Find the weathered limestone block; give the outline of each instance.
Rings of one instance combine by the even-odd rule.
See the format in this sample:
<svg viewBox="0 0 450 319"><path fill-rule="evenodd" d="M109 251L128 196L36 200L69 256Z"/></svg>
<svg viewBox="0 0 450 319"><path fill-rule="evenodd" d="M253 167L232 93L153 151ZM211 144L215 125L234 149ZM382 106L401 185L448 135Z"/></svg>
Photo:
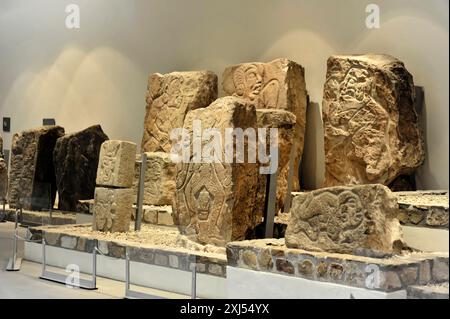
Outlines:
<svg viewBox="0 0 450 319"><path fill-rule="evenodd" d="M217 98L218 91L217 76L213 73L209 71L197 71L193 72L175 72L163 75L158 73L150 75L148 83L147 104L147 108L144 126L144 132L141 148L143 152L163 152L170 153L171 149L170 134L173 129L183 127L184 120L188 111L206 107Z"/></svg>
<svg viewBox="0 0 450 319"><path fill-rule="evenodd" d="M195 154L191 152L191 163L181 163L177 165L177 182L176 197L174 201L174 223L179 226L181 232L197 242L222 246L230 241L243 239L247 231L259 224L252 207L256 204L256 196L258 189L258 164L247 161L236 163L236 153L233 152L234 159L231 164L224 161L224 142L218 152L212 152L219 161L210 163L202 161L194 163ZM184 127L192 138L194 120L200 120L204 136L206 129L215 128L224 136L226 128L239 128L244 129L256 127L256 112L253 106L247 105L244 100L233 97L226 97L217 100L206 108L192 111L188 113ZM201 142L203 151L212 143L211 138L203 138ZM245 138L244 150L248 150L248 142Z"/></svg>
<svg viewBox="0 0 450 319"><path fill-rule="evenodd" d="M303 152L306 121L307 95L304 68L295 62L284 59L278 59L268 63L246 63L228 67L223 74L223 89L228 94L244 98L258 109L282 109L293 113L296 117L296 123L294 133L295 149L293 183L293 190L299 190L299 164ZM279 169L283 171L283 166Z"/></svg>
<svg viewBox="0 0 450 319"><path fill-rule="evenodd" d="M277 192L276 197L277 201L276 206L276 212L284 206L285 195L287 195L289 171L290 171L290 157L295 131L296 118L294 114L288 111L276 109L256 109L257 119L257 124L258 128L276 128L278 131L278 169ZM264 203L266 190L267 179L267 175L259 175L259 182L258 203ZM269 135L267 130L266 139L266 149L269 149L270 141ZM256 205L257 208L263 213L264 205Z"/></svg>
<svg viewBox="0 0 450 319"><path fill-rule="evenodd" d="M411 174L423 163L425 154L423 138L414 106L414 85L412 77L402 62L388 55L360 55L356 56L332 56L328 61L327 79L324 87L323 116L325 135L326 175L324 185L329 186L378 183L388 185L398 176Z"/></svg>
<svg viewBox="0 0 450 319"><path fill-rule="evenodd" d="M5 199L6 201L8 186L8 172L7 165L4 159L0 157L0 203L1 205Z"/></svg>
<svg viewBox="0 0 450 319"><path fill-rule="evenodd" d="M79 211L79 200L83 200L92 199L94 196L99 158L100 150L102 143L109 139L103 131L100 125L94 125L82 131L67 135L58 139L53 154L56 172L56 178L59 198L58 209L65 211Z"/></svg>
<svg viewBox="0 0 450 319"><path fill-rule="evenodd" d="M108 232L128 232L130 227L130 222L133 211L133 195L132 189L96 188L95 191L94 214L94 219L93 230Z"/></svg>
<svg viewBox="0 0 450 319"><path fill-rule="evenodd" d="M57 126L44 126L39 128L28 130L14 134L12 144L12 153L10 171L9 189L8 200L11 208L19 207L19 201L21 201L24 209L31 210L39 210L43 208L47 209L54 204L56 193L56 184L54 163L52 157L57 139L64 135L64 128Z"/></svg>
<svg viewBox="0 0 450 319"><path fill-rule="evenodd" d="M402 235L399 221L396 217L396 211L397 205L396 198L387 187L379 184L348 187L340 187L326 188L297 195L293 200L291 211L291 216L286 233L286 246L290 248L297 248L314 251L321 251L352 254L362 250L389 253L396 253L403 248Z"/></svg>
<svg viewBox="0 0 450 319"><path fill-rule="evenodd" d="M96 182L98 186L105 186L129 188L131 187L133 183L135 162L137 147L135 143L116 140L110 140L104 142L101 147L99 163Z"/></svg>
<svg viewBox="0 0 450 319"><path fill-rule="evenodd" d="M169 154L161 152L147 152L147 164L145 178L144 199L143 201L145 205L172 205L174 195L176 188L176 164L171 159ZM137 162L135 166L133 187L135 196L137 198L138 185L139 179L139 165ZM136 160L140 160L140 156L136 156Z"/></svg>

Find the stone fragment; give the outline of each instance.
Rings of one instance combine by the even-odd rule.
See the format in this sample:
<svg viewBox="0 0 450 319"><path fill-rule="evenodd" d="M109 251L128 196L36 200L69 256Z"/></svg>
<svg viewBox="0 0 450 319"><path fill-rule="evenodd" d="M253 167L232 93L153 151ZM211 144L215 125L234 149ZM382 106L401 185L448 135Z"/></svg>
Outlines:
<svg viewBox="0 0 450 319"><path fill-rule="evenodd" d="M144 194L144 200L143 198L144 205L172 205L173 199L176 189L176 164L171 159L169 154L161 152L147 152L147 161L145 177ZM135 168L133 186L136 197L137 195L139 180L139 164L136 163ZM135 159L140 160L140 155Z"/></svg>
<svg viewBox="0 0 450 319"><path fill-rule="evenodd" d="M78 241L77 237L69 236L61 236L60 241L61 239L61 244L60 244L62 248L71 249L75 249L75 248L77 245L77 241Z"/></svg>
<svg viewBox="0 0 450 319"><path fill-rule="evenodd" d="M219 276L223 276L223 270L221 266L216 264L209 264L208 267L208 273L209 273L213 275Z"/></svg>
<svg viewBox="0 0 450 319"><path fill-rule="evenodd" d="M441 259L436 259L433 261L432 268L432 277L433 281L437 282L441 282L448 281L449 279L449 263L448 259L440 258Z"/></svg>
<svg viewBox="0 0 450 319"><path fill-rule="evenodd" d="M244 98L258 109L279 109L288 111L293 113L296 118L296 122L294 130L295 152L294 161L293 190L299 190L299 164L303 151L306 120L307 96L304 68L295 62L284 59L278 59L268 63L245 63L232 66L227 68L223 74L223 89L228 95L232 95ZM285 174L286 167L279 166L280 171ZM290 152L286 155L289 157Z"/></svg>
<svg viewBox="0 0 450 319"><path fill-rule="evenodd" d="M133 204L132 197L132 189L95 188L94 220L93 230L108 232L129 232L131 216L133 210L132 205Z"/></svg>
<svg viewBox="0 0 450 319"><path fill-rule="evenodd" d="M8 171L7 164L4 159L0 157L0 204L2 204L7 199L8 181Z"/></svg>
<svg viewBox="0 0 450 319"><path fill-rule="evenodd" d="M256 127L256 113L254 107L248 105L241 99L233 97L226 97L217 100L207 108L200 109L189 112L186 118L184 129L192 136L194 121L200 119L204 137L206 129L215 128L220 136L213 135L213 139L207 138L201 138L203 154L211 155L212 163L208 163L204 160L196 161L195 146L188 163L181 163L177 165L177 182L176 197L174 201L174 220L182 233L188 236L193 240L205 244L212 244L223 247L229 241L244 239L247 232L255 227L260 221L254 212L254 205L259 205L263 203L256 203L256 196L258 189L258 165L247 160L237 164L235 151L231 163L224 160L225 156L224 143L220 143L220 150L215 147L208 150L212 153L205 152L212 145L217 145L213 140L225 135L225 129L241 128L243 130ZM244 139L242 143L244 151L248 149L248 140Z"/></svg>
<svg viewBox="0 0 450 319"><path fill-rule="evenodd" d="M34 210L48 209L53 206L56 195L56 190L55 169L53 159L53 153L57 139L64 135L64 128L57 126L44 126L34 129L28 130L14 134L12 143L10 172L8 201L11 208L17 208L21 200L23 209Z"/></svg>
<svg viewBox="0 0 450 319"><path fill-rule="evenodd" d="M288 192L288 180L290 169L290 158L291 150L294 138L294 131L296 123L296 118L294 114L288 111L277 109L256 109L257 119L257 127L268 129L275 128L278 132L278 174L276 200L276 213L284 206L285 197ZM264 203L266 191L267 175L259 174L259 180L258 203ZM270 144L270 139L269 132L267 129L266 138L266 149L269 150ZM258 208L262 218L263 217L264 209L264 205L257 205L256 208Z"/></svg>
<svg viewBox="0 0 450 319"><path fill-rule="evenodd" d="M247 250L249 251L244 251L242 254L242 261L245 266L251 269L257 270L257 258L256 254L252 251Z"/></svg>
<svg viewBox="0 0 450 319"><path fill-rule="evenodd" d="M137 147L135 143L116 140L110 140L104 142L101 146L96 182L100 186L119 187L128 188L132 187L134 176L135 159L136 155Z"/></svg>
<svg viewBox="0 0 450 319"><path fill-rule="evenodd" d="M160 152L171 153L171 144L170 135L172 130L178 128L182 128L187 113L192 110L206 107L216 99L218 92L217 77L214 73L207 71L196 71L194 72L175 72L163 75L158 73L150 75L148 82L148 90L146 99L147 103L145 120L144 125L144 133L141 147L143 152Z"/></svg>
<svg viewBox="0 0 450 319"><path fill-rule="evenodd" d="M414 108L414 85L412 77L402 62L388 55L355 55L351 56L331 56L328 61L327 79L324 87L323 116L325 135L326 177L323 185L328 186L377 183L388 185L399 176L411 174L423 163L425 157L423 136L419 125L418 116Z"/></svg>
<svg viewBox="0 0 450 319"><path fill-rule="evenodd" d="M384 253L398 253L402 246L400 223L396 217L396 199L387 187L379 184L371 185L326 188L297 195L293 200L291 211L291 218L286 233L286 246L292 248L299 248L312 251L320 251L355 254L359 249Z"/></svg>
<svg viewBox="0 0 450 319"><path fill-rule="evenodd" d="M172 213L164 210L160 210L159 212L158 210L157 224L159 225L170 226L174 226L174 222Z"/></svg>
<svg viewBox="0 0 450 319"><path fill-rule="evenodd" d="M293 267L292 263L287 260L281 259L277 259L276 262L276 267L278 271L283 272L289 274L294 274L295 272L294 265Z"/></svg>
<svg viewBox="0 0 450 319"><path fill-rule="evenodd" d="M67 135L58 139L53 154L53 159L55 164L56 178L59 198L58 209L65 211L79 211L79 200L83 200L92 199L94 196L99 158L100 149L103 142L109 139L99 125L95 125L88 128L82 131Z"/></svg>

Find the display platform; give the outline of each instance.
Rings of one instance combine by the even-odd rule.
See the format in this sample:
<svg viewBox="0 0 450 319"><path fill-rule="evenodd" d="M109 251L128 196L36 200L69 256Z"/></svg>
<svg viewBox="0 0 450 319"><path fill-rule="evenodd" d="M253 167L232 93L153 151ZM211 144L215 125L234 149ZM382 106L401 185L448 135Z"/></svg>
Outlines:
<svg viewBox="0 0 450 319"><path fill-rule="evenodd" d="M21 216L18 221L23 225L27 226L46 225L59 225L76 224L76 213L71 212L67 212L53 211L50 218L50 212L46 211L38 211L22 210ZM5 211L5 221L15 222L16 209L6 208Z"/></svg>
<svg viewBox="0 0 450 319"><path fill-rule="evenodd" d="M448 282L449 271L448 266L448 253L429 252L405 252L401 255L387 255L378 257L372 257L320 252L314 252L287 248L283 239L266 239L260 240L234 242L227 245L227 256L228 260L227 277L229 296L233 298L263 298L271 295L272 289L274 298L347 298L359 296L363 298L388 298L397 297L406 298L406 289L412 285L424 285ZM242 291L242 278L247 278L252 284L250 289Z"/></svg>

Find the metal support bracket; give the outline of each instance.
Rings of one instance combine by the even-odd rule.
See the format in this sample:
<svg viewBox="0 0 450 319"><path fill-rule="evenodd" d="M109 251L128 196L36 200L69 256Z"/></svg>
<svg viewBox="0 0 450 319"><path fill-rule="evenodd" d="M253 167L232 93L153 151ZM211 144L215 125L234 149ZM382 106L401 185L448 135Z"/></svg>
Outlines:
<svg viewBox="0 0 450 319"><path fill-rule="evenodd" d="M144 189L145 185L145 180L147 161L147 156L145 152L141 155L140 167L139 182L138 186L137 203L137 207L135 221L135 231L139 231L141 228L142 219L143 211Z"/></svg>
<svg viewBox="0 0 450 319"><path fill-rule="evenodd" d="M21 269L22 259L17 256L18 251L18 247L17 243L18 239L18 228L19 214L21 213L21 209L17 209L15 213L15 226L14 230L13 247L12 257L9 260L6 269L8 271L18 271Z"/></svg>

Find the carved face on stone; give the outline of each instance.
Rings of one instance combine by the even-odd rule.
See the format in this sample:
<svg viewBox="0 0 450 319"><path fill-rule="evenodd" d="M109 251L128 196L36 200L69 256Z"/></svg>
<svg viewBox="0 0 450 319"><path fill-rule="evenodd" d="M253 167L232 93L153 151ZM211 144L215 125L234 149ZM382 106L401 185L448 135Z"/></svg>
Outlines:
<svg viewBox="0 0 450 319"><path fill-rule="evenodd" d="M200 192L197 197L197 215L199 220L207 220L209 216L210 212L212 197L211 199L211 195L209 192L206 188L203 188Z"/></svg>
<svg viewBox="0 0 450 319"><path fill-rule="evenodd" d="M150 182L148 186L148 190L150 194L155 195L156 195L160 192L159 187L160 187L159 183L161 179L160 177L162 173L162 167L161 163L157 162L152 162L148 170L150 174L149 175Z"/></svg>
<svg viewBox="0 0 450 319"><path fill-rule="evenodd" d="M243 97L248 98L253 101L257 99L260 94L263 87L263 78L262 73L259 69L257 65L253 64L239 66L234 75L234 81L236 88L236 95Z"/></svg>
<svg viewBox="0 0 450 319"><path fill-rule="evenodd" d="M113 197L111 192L111 194L109 194L107 200L104 202L97 203L101 207L97 211L99 215L96 220L97 224L97 229L103 231L110 231L112 228L115 217L116 209L117 206L113 201ZM112 202L114 203L110 207L108 204L108 202Z"/></svg>

